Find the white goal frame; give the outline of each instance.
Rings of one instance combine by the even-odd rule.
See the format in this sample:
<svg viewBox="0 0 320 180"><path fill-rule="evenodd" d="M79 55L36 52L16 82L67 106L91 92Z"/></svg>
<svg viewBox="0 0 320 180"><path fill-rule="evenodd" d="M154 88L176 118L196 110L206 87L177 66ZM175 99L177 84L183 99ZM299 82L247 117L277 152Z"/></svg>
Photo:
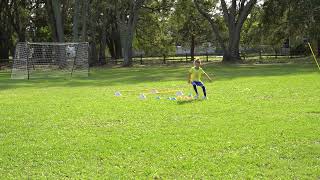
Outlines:
<svg viewBox="0 0 320 180"><path fill-rule="evenodd" d="M40 42L38 43L23 42L19 42L16 46L14 59L13 61L11 77L13 79L27 79L39 77L41 78L52 77L64 77L68 76L72 77L75 76L88 77L89 71L88 57L89 46L87 42L71 43Z"/></svg>

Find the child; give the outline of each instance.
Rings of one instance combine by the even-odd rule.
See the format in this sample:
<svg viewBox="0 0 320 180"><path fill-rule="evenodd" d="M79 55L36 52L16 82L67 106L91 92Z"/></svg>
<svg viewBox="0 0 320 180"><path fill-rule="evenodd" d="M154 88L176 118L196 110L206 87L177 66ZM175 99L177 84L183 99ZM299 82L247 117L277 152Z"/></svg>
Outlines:
<svg viewBox="0 0 320 180"><path fill-rule="evenodd" d="M199 96L197 89L197 86L203 87L202 88L204 96L203 99L207 99L206 90L205 86L204 85L201 80L202 73L203 74L205 74L207 78L211 81L211 79L200 66L201 66L201 61L198 59L197 58L194 62L194 67L192 67L189 71L188 79L188 83L190 83L192 84L194 89L196 93L195 99L196 97L196 100Z"/></svg>

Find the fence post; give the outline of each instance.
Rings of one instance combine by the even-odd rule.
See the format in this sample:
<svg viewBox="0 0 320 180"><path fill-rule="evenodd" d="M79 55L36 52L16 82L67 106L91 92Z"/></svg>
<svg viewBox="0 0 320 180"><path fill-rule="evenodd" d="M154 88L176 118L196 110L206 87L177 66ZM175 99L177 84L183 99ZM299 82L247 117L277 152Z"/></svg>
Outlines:
<svg viewBox="0 0 320 180"><path fill-rule="evenodd" d="M289 45L289 58L291 59L292 58L291 53L292 55L291 47Z"/></svg>
<svg viewBox="0 0 320 180"><path fill-rule="evenodd" d="M186 52L186 63L188 63L188 54Z"/></svg>
<svg viewBox="0 0 320 180"><path fill-rule="evenodd" d="M163 58L163 64L166 64L166 57L164 53Z"/></svg>
<svg viewBox="0 0 320 180"><path fill-rule="evenodd" d="M259 50L259 59L262 59L262 50Z"/></svg>
<svg viewBox="0 0 320 180"><path fill-rule="evenodd" d="M240 56L242 56L244 61L245 59L246 61L246 53L244 51L240 53Z"/></svg>
<svg viewBox="0 0 320 180"><path fill-rule="evenodd" d="M206 57L207 63L209 61L208 56L208 51L206 51Z"/></svg>
<svg viewBox="0 0 320 180"><path fill-rule="evenodd" d="M142 54L140 54L140 63L142 66L143 62L142 58L143 58Z"/></svg>

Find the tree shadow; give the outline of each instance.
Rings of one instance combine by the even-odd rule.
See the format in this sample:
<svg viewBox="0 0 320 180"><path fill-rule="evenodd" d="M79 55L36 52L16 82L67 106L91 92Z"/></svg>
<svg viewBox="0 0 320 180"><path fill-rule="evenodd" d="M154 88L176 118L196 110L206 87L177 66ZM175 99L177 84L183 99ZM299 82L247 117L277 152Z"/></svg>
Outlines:
<svg viewBox="0 0 320 180"><path fill-rule="evenodd" d="M317 72L317 70L315 66L311 64L272 64L266 65L268 64L263 64L261 65L219 65L212 68L216 70L216 73L219 78L219 80L229 80L238 78L249 77L265 77L276 76L295 75L313 73Z"/></svg>
<svg viewBox="0 0 320 180"><path fill-rule="evenodd" d="M0 90L33 87L39 88L58 87L100 87L121 86L125 84L128 86L132 85L134 89L136 85L144 86L151 85L169 87L173 87L179 84L186 84L188 71L191 66L185 65L181 66L176 66L172 67L168 66L164 67L142 67L120 68L94 68L90 70L90 76L86 78L72 78L68 77L54 78L35 78L28 80L14 80L10 79L10 72L0 71ZM212 64L207 64L202 68L211 76L216 75L216 81L226 81L238 78L247 77L262 77L275 76L292 75L314 73L317 71L316 67L312 64L284 64L262 65L234 65Z"/></svg>

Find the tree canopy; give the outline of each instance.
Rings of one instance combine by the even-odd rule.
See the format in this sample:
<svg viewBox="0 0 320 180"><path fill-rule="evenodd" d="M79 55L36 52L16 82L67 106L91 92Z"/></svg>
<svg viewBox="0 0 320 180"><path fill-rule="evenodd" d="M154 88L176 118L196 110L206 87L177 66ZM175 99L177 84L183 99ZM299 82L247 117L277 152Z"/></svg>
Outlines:
<svg viewBox="0 0 320 180"><path fill-rule="evenodd" d="M13 55L15 44L20 41L41 42L54 42L87 41L90 45L90 64L105 64L109 58L114 59L124 58L124 64L130 66L132 62L132 57L143 53L149 56L160 56L174 53L177 45L189 48L193 60L196 47L209 43L224 53L224 62L241 62L240 53L240 46L253 46L257 44L265 44L280 48L286 44L292 48L297 48L305 38L320 46L319 30L320 16L320 0L267 0L263 1L251 0L122 0L20 0L13 1L9 0L1 0L0 5L0 59L8 59Z"/></svg>

